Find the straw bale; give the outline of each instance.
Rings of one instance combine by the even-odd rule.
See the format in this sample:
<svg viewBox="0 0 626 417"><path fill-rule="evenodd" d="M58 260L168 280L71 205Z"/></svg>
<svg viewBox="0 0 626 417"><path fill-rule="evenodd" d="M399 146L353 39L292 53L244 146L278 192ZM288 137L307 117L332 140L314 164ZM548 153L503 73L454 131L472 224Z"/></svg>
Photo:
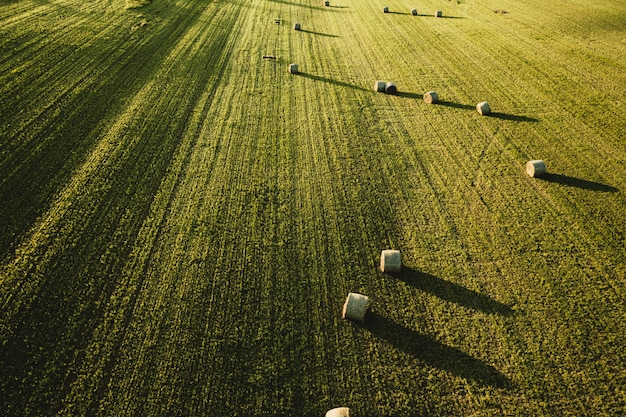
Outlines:
<svg viewBox="0 0 626 417"><path fill-rule="evenodd" d="M434 91L428 91L430 92L426 92L423 97L424 101L429 104L434 104L438 102L438 94Z"/></svg>
<svg viewBox="0 0 626 417"><path fill-rule="evenodd" d="M335 408L328 411L325 415L325 417L349 417L349 411L350 409L346 407L338 407L340 408Z"/></svg>
<svg viewBox="0 0 626 417"><path fill-rule="evenodd" d="M488 103L486 102L481 102L477 104L476 108L479 114L484 115L488 115L491 113L491 109Z"/></svg>
<svg viewBox="0 0 626 417"><path fill-rule="evenodd" d="M531 160L526 163L526 170L527 174L531 177L538 177L545 174L547 170L545 162L542 160Z"/></svg>
<svg viewBox="0 0 626 417"><path fill-rule="evenodd" d="M349 293L343 307L342 314L342 318L347 319L351 319L357 321L364 321L365 316L368 306L368 297L364 295L357 293Z"/></svg>
<svg viewBox="0 0 626 417"><path fill-rule="evenodd" d="M382 272L396 272L400 271L402 266L401 259L401 255L399 250L383 250L381 253L380 264L380 268Z"/></svg>
<svg viewBox="0 0 626 417"><path fill-rule="evenodd" d="M374 87L374 91L381 92L385 92L386 84L386 82L381 80L379 80L375 82Z"/></svg>

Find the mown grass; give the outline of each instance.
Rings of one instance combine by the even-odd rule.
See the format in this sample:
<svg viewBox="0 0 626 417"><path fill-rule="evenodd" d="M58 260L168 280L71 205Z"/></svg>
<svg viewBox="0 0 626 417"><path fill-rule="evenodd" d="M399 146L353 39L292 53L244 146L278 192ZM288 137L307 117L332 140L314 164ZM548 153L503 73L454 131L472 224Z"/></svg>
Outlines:
<svg viewBox="0 0 626 417"><path fill-rule="evenodd" d="M407 14L413 6L399 1L387 4L395 13L383 14L376 2L333 1L330 8L310 1L237 2L159 1L133 11L115 2L16 2L0 6L2 90L0 149L1 251L0 396L6 415L319 415L336 406L349 406L358 415L616 415L624 411L626 378L624 370L625 187L624 107L623 6L610 2L555 4L522 0L503 6L499 1L424 2L417 17ZM348 291L364 292L373 302L363 325L340 320L341 306ZM378 272L378 254L385 248L401 249L405 267L399 275ZM545 158L550 174L542 180L524 174L526 159ZM393 97L371 91L375 79L395 81L401 92ZM496 115L480 118L473 106L488 100ZM425 105L420 94L435 89L443 104ZM301 65L299 77L286 72L291 62ZM446 19L433 18L430 10L443 9ZM297 20L305 30L291 30Z"/></svg>

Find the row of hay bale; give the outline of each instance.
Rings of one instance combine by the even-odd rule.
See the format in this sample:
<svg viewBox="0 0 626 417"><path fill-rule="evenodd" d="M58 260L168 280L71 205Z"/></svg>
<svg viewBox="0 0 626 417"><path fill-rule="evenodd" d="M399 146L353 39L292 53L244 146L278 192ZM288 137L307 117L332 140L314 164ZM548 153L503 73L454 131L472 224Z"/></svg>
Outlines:
<svg viewBox="0 0 626 417"><path fill-rule="evenodd" d="M342 310L342 318L363 322L369 305L369 301L368 297L362 294L350 292L347 297ZM380 270L385 273L392 273L401 271L402 267L401 255L399 250L382 250L380 258Z"/></svg>
<svg viewBox="0 0 626 417"><path fill-rule="evenodd" d="M435 17L443 17L443 12L440 10L436 10L434 14ZM410 10L410 14L414 16L417 16L418 14L417 9L414 8ZM388 6L386 6L382 8L383 13L390 13L390 10Z"/></svg>
<svg viewBox="0 0 626 417"><path fill-rule="evenodd" d="M424 101L428 104L435 104L439 102L439 98L437 92L433 91L429 91L424 93L423 97ZM488 115L492 112L490 106L486 100L477 104L476 107L477 110L480 115Z"/></svg>
<svg viewBox="0 0 626 417"><path fill-rule="evenodd" d="M343 307L342 314L342 318L356 321L363 322L369 306L369 298L363 294L353 292L349 292ZM382 250L380 258L380 270L387 273L398 272L402 269L401 255L399 250ZM349 417L351 410L347 407L340 407L329 410L324 417Z"/></svg>
<svg viewBox="0 0 626 417"><path fill-rule="evenodd" d="M539 177L547 173L546 163L542 160L531 160L526 163L526 170L527 174L531 177ZM429 104L434 104L438 103L439 99L438 94L434 91L429 91L423 94L424 101ZM484 101L477 104L476 107L477 112L481 115L487 115L491 114L491 108L488 102Z"/></svg>
<svg viewBox="0 0 626 417"><path fill-rule="evenodd" d="M526 166L526 170L529 176L534 177L538 177L545 174L547 172L545 162L541 160L532 160L527 162ZM374 85L374 91L379 92L383 92L389 94L396 94L398 90L395 83L381 80L377 80ZM479 114L485 116L491 114L491 108L488 102L483 101L476 104L476 109ZM424 101L428 104L435 104L439 102L439 97L436 91L429 91L423 94ZM289 65L289 73L294 74L298 74L299 72L298 64L293 63ZM295 22L293 28L294 30L299 31L303 29L299 22ZM383 10L385 13L389 13L389 8L384 6ZM442 16L441 11L437 11L436 16L440 17ZM411 13L415 15L417 14L416 9L412 9ZM325 1L325 6L329 6L329 2ZM381 256L381 269L383 264L383 260Z"/></svg>

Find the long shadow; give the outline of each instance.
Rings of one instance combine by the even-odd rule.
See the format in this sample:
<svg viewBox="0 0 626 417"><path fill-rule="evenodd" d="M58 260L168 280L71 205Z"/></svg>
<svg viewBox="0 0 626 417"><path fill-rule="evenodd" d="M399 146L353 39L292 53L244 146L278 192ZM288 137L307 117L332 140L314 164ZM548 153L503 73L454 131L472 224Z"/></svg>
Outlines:
<svg viewBox="0 0 626 417"><path fill-rule="evenodd" d="M537 122L540 120L535 118L525 116L508 114L496 112L492 112L486 116L496 118L504 120L508 120L520 122Z"/></svg>
<svg viewBox="0 0 626 417"><path fill-rule="evenodd" d="M504 120L508 120L520 122L539 122L539 119L534 118L526 116L509 114L496 112L492 112L486 116L490 117ZM438 101L438 105L449 107L462 109L469 110L476 110L476 106L446 101Z"/></svg>
<svg viewBox="0 0 626 417"><path fill-rule="evenodd" d="M602 192L609 192L614 193L620 190L611 186L596 182L573 177L563 175L559 174L550 173L546 173L537 178L550 182L587 190Z"/></svg>
<svg viewBox="0 0 626 417"><path fill-rule="evenodd" d="M301 7L310 9L319 10L326 10L334 8L331 6L327 7L322 5L318 6L307 4L283 0L270 0L270 1L278 3L285 4L291 6ZM336 5L335 8L337 8Z"/></svg>
<svg viewBox="0 0 626 417"><path fill-rule="evenodd" d="M422 94L407 92L405 92L399 91L394 94L400 97L414 99L423 99L423 94Z"/></svg>
<svg viewBox="0 0 626 417"><path fill-rule="evenodd" d="M484 312L490 314L509 315L513 314L513 310L509 306L482 294L464 287L458 284L447 281L427 273L403 266L402 271L394 275L399 279L420 290L434 295L444 300L458 304L471 309Z"/></svg>
<svg viewBox="0 0 626 417"><path fill-rule="evenodd" d="M424 15L417 15L419 16L436 18L437 19L464 19L464 17L458 16L448 16L444 15L439 17L434 16L434 14L430 14L428 15L422 14Z"/></svg>
<svg viewBox="0 0 626 417"><path fill-rule="evenodd" d="M455 108L468 110L472 109L476 109L476 105L469 105L458 103L446 101L441 101L441 100L436 103L438 105Z"/></svg>
<svg viewBox="0 0 626 417"><path fill-rule="evenodd" d="M317 81L321 81L338 86L343 87L364 91L371 91L364 88L351 84L340 81L335 80L328 78L302 72L299 72L298 76L299 75L303 77L312 79Z"/></svg>
<svg viewBox="0 0 626 417"><path fill-rule="evenodd" d="M300 29L301 32L307 33L319 36L335 38L339 38L341 36L329 34L318 32L308 30L304 29Z"/></svg>
<svg viewBox="0 0 626 417"><path fill-rule="evenodd" d="M448 346L427 336L398 324L375 312L369 311L362 327L371 331L373 335L386 341L400 350L434 367L447 371L464 378L475 381L480 384L501 388L513 388L513 382L493 367L467 354L456 348Z"/></svg>

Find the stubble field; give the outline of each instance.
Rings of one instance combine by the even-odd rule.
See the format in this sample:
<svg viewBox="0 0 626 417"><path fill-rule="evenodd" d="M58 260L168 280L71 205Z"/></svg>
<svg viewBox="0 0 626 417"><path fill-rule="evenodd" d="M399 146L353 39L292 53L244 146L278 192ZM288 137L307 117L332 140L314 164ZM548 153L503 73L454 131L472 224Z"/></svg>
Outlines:
<svg viewBox="0 0 626 417"><path fill-rule="evenodd" d="M626 103L626 5L619 1L461 0L390 1L332 0L329 7L312 0L156 0L142 7L120 0L0 0L0 412L4 415L144 415L321 416L330 408L347 405L356 416L618 415L626 411ZM372 306L363 324L341 320L341 308L348 291L369 295ZM382 249L401 249L404 269L396 276L378 272L379 254ZM545 178L528 178L523 168L528 159L545 159L549 173ZM373 92L374 80L394 81L400 90L396 96ZM474 108L479 101L488 101L495 113L482 118ZM437 90L441 103L425 105L422 93ZM300 75L288 74L288 64L299 63Z"/></svg>

